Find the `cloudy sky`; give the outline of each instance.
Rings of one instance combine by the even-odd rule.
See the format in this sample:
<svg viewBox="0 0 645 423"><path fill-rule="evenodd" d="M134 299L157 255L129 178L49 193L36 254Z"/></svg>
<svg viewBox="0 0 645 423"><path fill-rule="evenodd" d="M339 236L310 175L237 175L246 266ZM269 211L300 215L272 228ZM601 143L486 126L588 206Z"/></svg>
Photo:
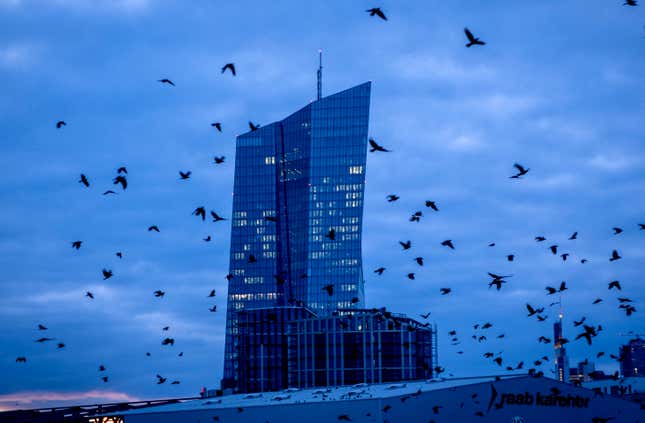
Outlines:
<svg viewBox="0 0 645 423"><path fill-rule="evenodd" d="M0 0L0 164L4 172L0 184L0 409L68 403L87 403L196 395L202 386L217 387L222 374L230 222L204 224L190 214L200 204L230 218L235 136L245 131L248 120L264 124L279 120L314 99L318 48L324 49L324 94L373 80L370 134L394 152L368 156L363 242L367 304L413 315L429 311L439 330L439 362L455 377L505 372L481 355L486 352L502 353L505 365L552 355L552 345L537 344L539 335L550 337L557 310L544 288L566 281L570 289L562 295L571 363L589 357L604 371L618 370L611 358L630 331L645 333L640 307L644 300L645 234L637 225L645 222L645 84L645 9L622 6L623 0L511 1L340 1ZM591 347L573 339L579 331L571 322L583 317L604 328ZM500 292L489 290L487 272L513 274ZM543 324L526 317L525 303L545 306L548 318ZM119 166L127 166L129 186L125 193L111 184ZM464 25L488 43L483 47L465 48ZM617 296L630 297L639 311L629 318L618 307ZM531 169L522 180L509 179L516 161ZM390 19L386 22L368 16L364 9L379 5ZM565 263L547 250L554 243L571 256ZM221 75L220 67L234 61L239 76ZM411 239L413 250L403 255L397 241ZM156 373L182 383L156 385ZM607 291L607 283L619 279L623 292ZM456 328L461 344L452 346L447 332ZM407 221L417 209L425 212L420 224ZM192 170L190 181L178 181L178 170ZM472 330L474 323L493 323L486 332ZM426 210L424 200L435 200L441 211ZM159 345L165 335L177 339L173 347ZM77 183L81 172L89 176L90 188ZM444 239L453 239L456 251L439 246ZM107 366L108 383L101 382L100 364ZM623 260L608 262L613 249L619 250ZM102 281L102 268L115 272L110 281ZM214 155L227 156L224 165L212 165ZM475 332L490 339L480 344L470 339ZM53 343L34 343L41 335L56 338ZM222 135L209 126L214 120L223 123ZM384 198L393 192L402 198L391 205ZM371 272L380 265L388 268L381 278ZM415 256L426 257L423 269L412 261ZM450 296L439 295L439 287L452 287ZM79 252L70 247L74 240L84 240ZM146 231L153 223L162 230L157 235ZM167 292L163 299L152 296L158 288ZM156 82L170 77L175 88ZM218 292L214 301L206 297L212 288ZM543 244L533 241L538 234L548 238ZM118 195L100 195L113 187ZM625 231L613 236L612 226ZM404 275L416 271L414 282ZM68 125L56 130L59 119ZM541 367L550 376L551 364ZM577 230L578 240L567 240ZM95 300L83 296L92 290Z"/></svg>

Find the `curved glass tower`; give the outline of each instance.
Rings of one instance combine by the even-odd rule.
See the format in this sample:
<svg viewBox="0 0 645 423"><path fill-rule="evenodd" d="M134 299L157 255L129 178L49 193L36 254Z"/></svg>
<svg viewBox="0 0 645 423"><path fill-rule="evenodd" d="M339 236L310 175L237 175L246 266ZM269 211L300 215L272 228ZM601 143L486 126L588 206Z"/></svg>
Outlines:
<svg viewBox="0 0 645 423"><path fill-rule="evenodd" d="M305 306L320 316L328 315L338 308L364 308L364 299L361 243L363 204L371 83L367 82L313 102L283 120L237 137L230 259L230 279L228 288L225 360L223 388L237 387L236 352L233 340L237 330L236 313L242 310L291 305Z"/></svg>

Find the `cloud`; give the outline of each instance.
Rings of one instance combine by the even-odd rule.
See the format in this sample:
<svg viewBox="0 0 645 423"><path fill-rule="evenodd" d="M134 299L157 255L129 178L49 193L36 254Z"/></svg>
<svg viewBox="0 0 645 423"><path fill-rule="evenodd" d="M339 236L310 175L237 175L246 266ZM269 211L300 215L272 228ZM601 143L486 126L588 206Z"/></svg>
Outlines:
<svg viewBox="0 0 645 423"><path fill-rule="evenodd" d="M146 10L151 4L150 0L45 0L41 1L29 0L0 0L0 6L17 8L18 7L26 7L32 5L37 7L41 7L45 4L56 7L65 7L85 12L110 11L115 11L127 13L131 13L140 12Z"/></svg>
<svg viewBox="0 0 645 423"><path fill-rule="evenodd" d="M140 399L123 392L111 391L89 390L90 391L72 392L40 391L24 391L0 395L0 411L25 408L25 406L32 407L42 405L48 402L64 402L68 401L77 403L90 401L93 402L128 402L137 401Z"/></svg>
<svg viewBox="0 0 645 423"><path fill-rule="evenodd" d="M631 156L616 154L599 154L601 153L595 155L587 161L588 165L596 169L609 172L614 172L626 170L639 164L641 161L640 157Z"/></svg>
<svg viewBox="0 0 645 423"><path fill-rule="evenodd" d="M36 58L36 48L32 45L25 43L13 43L0 48L0 68L5 67L3 68L15 69L24 68L34 63Z"/></svg>
<svg viewBox="0 0 645 423"><path fill-rule="evenodd" d="M473 68L457 62L450 58L427 55L416 55L410 55L402 56L390 63L390 70L396 73L398 78L403 78L417 81L430 79L439 80L453 80L457 81L466 80L473 81L490 80L498 76L498 72L494 68L484 65L478 65Z"/></svg>

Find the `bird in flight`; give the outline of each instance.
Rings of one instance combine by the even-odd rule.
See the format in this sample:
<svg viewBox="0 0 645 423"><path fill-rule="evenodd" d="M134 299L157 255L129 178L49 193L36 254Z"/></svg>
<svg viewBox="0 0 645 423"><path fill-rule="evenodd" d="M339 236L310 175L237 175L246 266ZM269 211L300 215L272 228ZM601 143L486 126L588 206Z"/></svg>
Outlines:
<svg viewBox="0 0 645 423"><path fill-rule="evenodd" d="M162 384L166 382L167 378L161 376L157 374L156 376L158 380L157 379L157 384Z"/></svg>
<svg viewBox="0 0 645 423"><path fill-rule="evenodd" d="M518 179L525 175L529 172L530 169L526 168L525 168L521 165L517 163L516 162L513 166L518 170L518 173L510 177L512 179Z"/></svg>
<svg viewBox="0 0 645 423"><path fill-rule="evenodd" d="M92 292L88 291L87 291L85 295L87 297L91 299L94 299L94 296Z"/></svg>
<svg viewBox="0 0 645 423"><path fill-rule="evenodd" d="M114 178L113 183L114 185L121 184L123 190L125 190L127 187L127 179L123 176L122 175L118 175L118 176Z"/></svg>
<svg viewBox="0 0 645 423"><path fill-rule="evenodd" d="M399 241L399 244L402 246L403 250L407 250L411 248L411 240L410 242L409 240L405 242Z"/></svg>
<svg viewBox="0 0 645 423"><path fill-rule="evenodd" d="M332 227L326 235L326 237L333 241L334 239L335 241L335 231Z"/></svg>
<svg viewBox="0 0 645 423"><path fill-rule="evenodd" d="M83 241L76 241L72 242L72 248L77 249L77 250L80 249L82 242Z"/></svg>
<svg viewBox="0 0 645 423"><path fill-rule="evenodd" d="M424 319L428 319L431 314L431 312L426 313L428 314L420 314L420 318L421 317Z"/></svg>
<svg viewBox="0 0 645 423"><path fill-rule="evenodd" d="M205 208L200 206L195 209L192 214L198 216L198 217L201 216L203 222L205 220L206 214Z"/></svg>
<svg viewBox="0 0 645 423"><path fill-rule="evenodd" d="M638 225L640 229L641 230L645 230L645 224L643 224L639 223Z"/></svg>
<svg viewBox="0 0 645 423"><path fill-rule="evenodd" d="M159 228L155 225L151 225L153 226L148 227L148 231L153 231L160 232Z"/></svg>
<svg viewBox="0 0 645 423"><path fill-rule="evenodd" d="M121 173L127 174L128 172L127 173L127 168L124 166L117 168L117 174L123 174Z"/></svg>
<svg viewBox="0 0 645 423"><path fill-rule="evenodd" d="M329 296L332 296L334 292L334 286L333 284L329 284L322 288L323 290L327 292Z"/></svg>
<svg viewBox="0 0 645 423"><path fill-rule="evenodd" d="M42 343L54 340L56 338L51 338L43 337L33 342L40 343Z"/></svg>
<svg viewBox="0 0 645 423"><path fill-rule="evenodd" d="M447 247L454 250L455 248L453 243L452 240L446 240L441 243L442 246L446 246Z"/></svg>
<svg viewBox="0 0 645 423"><path fill-rule="evenodd" d="M451 291L451 289L449 288L440 288L441 295L446 295L450 293Z"/></svg>
<svg viewBox="0 0 645 423"><path fill-rule="evenodd" d="M622 290L622 288L619 281L615 280L617 281L611 281L608 285L608 289L611 290L612 288L616 288L618 290Z"/></svg>
<svg viewBox="0 0 645 423"><path fill-rule="evenodd" d="M422 217L422 213L421 211L417 211L411 216L409 220L412 222L420 222L420 218Z"/></svg>
<svg viewBox="0 0 645 423"><path fill-rule="evenodd" d="M63 127L64 126L66 126L66 122L61 120L56 123L56 128L59 129Z"/></svg>
<svg viewBox="0 0 645 423"><path fill-rule="evenodd" d="M210 242L212 239L210 235L209 235L205 238L203 238L203 241L208 242Z"/></svg>
<svg viewBox="0 0 645 423"><path fill-rule="evenodd" d="M215 123L211 123L211 126L216 128L219 132L222 132L222 127L220 122L213 122Z"/></svg>
<svg viewBox="0 0 645 423"><path fill-rule="evenodd" d="M215 304L213 307L209 308L209 311L211 312L215 312L217 311L217 307Z"/></svg>
<svg viewBox="0 0 645 423"><path fill-rule="evenodd" d="M221 157L215 156L214 159L214 163L216 164L220 164L224 163L225 159L225 156L219 156Z"/></svg>
<svg viewBox="0 0 645 423"><path fill-rule="evenodd" d="M257 125L250 121L249 120L248 125L251 131L257 131L255 130L259 129L260 125L258 123Z"/></svg>
<svg viewBox="0 0 645 423"><path fill-rule="evenodd" d="M424 261L423 257L417 257L414 259L416 263L420 266L423 266L424 265Z"/></svg>
<svg viewBox="0 0 645 423"><path fill-rule="evenodd" d="M236 72L235 65L232 63L228 63L224 65L221 70L221 73L226 73L224 72L228 69L234 77L235 75L236 77Z"/></svg>
<svg viewBox="0 0 645 423"><path fill-rule="evenodd" d="M120 252L115 253L115 255L120 259L124 258L123 257L123 254Z"/></svg>
<svg viewBox="0 0 645 423"><path fill-rule="evenodd" d="M473 35L471 31L467 28L464 28L464 32L469 42L465 46L469 48L474 45L485 45L486 43L482 41L478 38Z"/></svg>
<svg viewBox="0 0 645 423"><path fill-rule="evenodd" d="M425 201L425 206L430 208L435 211L439 211L438 206L437 208L436 202L428 200Z"/></svg>
<svg viewBox="0 0 645 423"><path fill-rule="evenodd" d="M155 292L153 293L155 297L160 298L158 297L163 297L165 294L165 292L161 290L155 290L157 291L153 291Z"/></svg>
<svg viewBox="0 0 645 423"><path fill-rule="evenodd" d="M216 293L216 290L215 289L211 290L211 291L207 297L215 297Z"/></svg>
<svg viewBox="0 0 645 423"><path fill-rule="evenodd" d="M542 236L536 236L535 239L536 242L542 242L546 240L546 238Z"/></svg>
<svg viewBox="0 0 645 423"><path fill-rule="evenodd" d="M83 174L80 175L79 183L82 183L85 187L89 187L90 185L88 178Z"/></svg>
<svg viewBox="0 0 645 423"><path fill-rule="evenodd" d="M637 0L625 0L625 4L624 2L623 5L628 6L637 6Z"/></svg>
<svg viewBox="0 0 645 423"><path fill-rule="evenodd" d="M365 11L371 15L369 16L377 16L383 20L387 21L387 18L383 12L380 8L372 8Z"/></svg>
<svg viewBox="0 0 645 423"><path fill-rule="evenodd" d="M190 171L185 172L179 171L180 179L182 180L186 180L190 178L192 172Z"/></svg>
<svg viewBox="0 0 645 423"><path fill-rule="evenodd" d="M393 202L399 200L400 197L394 194L391 194L387 196L387 201L389 202Z"/></svg>
<svg viewBox="0 0 645 423"><path fill-rule="evenodd" d="M26 357L17 357L15 361L17 362L15 363L26 363L27 360Z"/></svg>
<svg viewBox="0 0 645 423"><path fill-rule="evenodd" d="M375 270L374 269L374 273L378 274L379 276L383 274L383 272L387 269L383 267L381 267L379 268Z"/></svg>
<svg viewBox="0 0 645 423"><path fill-rule="evenodd" d="M102 195L114 194L118 194L114 191L112 190L109 190L105 191Z"/></svg>
<svg viewBox="0 0 645 423"><path fill-rule="evenodd" d="M553 245L549 247L549 248L554 256L555 254L556 256L557 252L558 245Z"/></svg>
<svg viewBox="0 0 645 423"><path fill-rule="evenodd" d="M41 324L38 324L38 330L42 331L43 330L47 330L48 328Z"/></svg>
<svg viewBox="0 0 645 423"><path fill-rule="evenodd" d="M618 260L622 258L619 254L617 250L613 250L612 253L612 257L608 260L611 262Z"/></svg>
<svg viewBox="0 0 645 423"><path fill-rule="evenodd" d="M102 270L103 280L106 280L112 277L113 276L113 272L112 271L107 269L104 269Z"/></svg>
<svg viewBox="0 0 645 423"><path fill-rule="evenodd" d="M377 152L375 151L384 152L391 152L380 145L372 138L369 139L370 148L370 152Z"/></svg>
<svg viewBox="0 0 645 423"><path fill-rule="evenodd" d="M617 235L623 232L623 229L618 227L615 227L611 229L614 231L614 235Z"/></svg>
<svg viewBox="0 0 645 423"><path fill-rule="evenodd" d="M248 261L248 263L256 263L257 261L256 257L252 254L249 254Z"/></svg>
<svg viewBox="0 0 645 423"><path fill-rule="evenodd" d="M212 221L215 222L221 221L223 220L227 220L227 219L220 216L216 213L217 212L212 211L210 213L214 220Z"/></svg>
<svg viewBox="0 0 645 423"><path fill-rule="evenodd" d="M175 85L170 79L164 78L157 81L163 84L167 84L172 86L176 86Z"/></svg>

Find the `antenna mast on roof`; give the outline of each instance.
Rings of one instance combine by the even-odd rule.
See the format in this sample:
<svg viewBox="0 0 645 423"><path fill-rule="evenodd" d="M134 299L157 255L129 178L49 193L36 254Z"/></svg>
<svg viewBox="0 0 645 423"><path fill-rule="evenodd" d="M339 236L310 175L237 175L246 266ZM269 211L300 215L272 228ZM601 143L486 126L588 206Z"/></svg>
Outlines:
<svg viewBox="0 0 645 423"><path fill-rule="evenodd" d="M317 100L320 100L322 96L322 49L319 49L319 67L317 73Z"/></svg>

